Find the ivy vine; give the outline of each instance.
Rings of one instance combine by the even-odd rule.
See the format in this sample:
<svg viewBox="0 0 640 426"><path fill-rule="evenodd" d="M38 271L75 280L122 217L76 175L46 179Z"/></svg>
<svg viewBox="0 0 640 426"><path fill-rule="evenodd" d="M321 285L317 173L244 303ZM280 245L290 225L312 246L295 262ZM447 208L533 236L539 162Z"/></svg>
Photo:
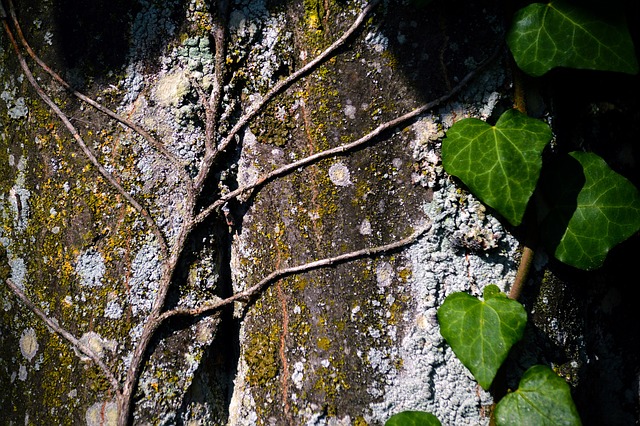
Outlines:
<svg viewBox="0 0 640 426"><path fill-rule="evenodd" d="M511 109L503 113L494 125L472 118L457 121L447 132L442 144L442 160L445 171L459 179L478 198L514 226L534 227L541 238L537 242L559 261L581 270L592 270L600 267L611 249L640 230L640 195L637 188L624 177L612 170L602 158L592 152L573 152L547 160L545 156L554 133L548 123L528 116L522 111ZM564 0L545 3L533 3L517 11L507 36L507 43L517 66L528 75L538 77L557 67L638 74L638 64L629 30L621 11L612 10L611 6L576 4ZM509 297L493 284L485 288L482 300L462 292L454 293L447 297L437 313L441 334L463 365L468 368L483 389L489 390L513 345L522 339L527 321L527 313L513 289ZM495 425L581 425L581 420L572 398L570 386L547 365L534 365L523 374L517 390L509 393L496 404L492 416ZM406 410L391 417L385 425L440 425L439 420L427 413ZM525 276L531 262L523 259Z"/></svg>

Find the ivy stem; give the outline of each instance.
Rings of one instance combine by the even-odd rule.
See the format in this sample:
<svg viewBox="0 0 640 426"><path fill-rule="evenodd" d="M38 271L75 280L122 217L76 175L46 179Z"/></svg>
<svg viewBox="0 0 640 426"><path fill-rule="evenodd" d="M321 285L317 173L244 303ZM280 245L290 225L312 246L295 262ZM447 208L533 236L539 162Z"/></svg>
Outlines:
<svg viewBox="0 0 640 426"><path fill-rule="evenodd" d="M535 252L529 245L525 245L522 254L518 270L513 284L508 295L509 298L516 300L520 298L523 288L528 278L530 270L532 265Z"/></svg>
<svg viewBox="0 0 640 426"><path fill-rule="evenodd" d="M535 252L531 247L534 245L527 241L524 246L516 277L508 295L510 299L518 300L522 294L523 288L528 278ZM514 91L513 108L524 114L527 114L526 101L525 86L522 73L513 60L511 60L513 70L512 74L514 82Z"/></svg>

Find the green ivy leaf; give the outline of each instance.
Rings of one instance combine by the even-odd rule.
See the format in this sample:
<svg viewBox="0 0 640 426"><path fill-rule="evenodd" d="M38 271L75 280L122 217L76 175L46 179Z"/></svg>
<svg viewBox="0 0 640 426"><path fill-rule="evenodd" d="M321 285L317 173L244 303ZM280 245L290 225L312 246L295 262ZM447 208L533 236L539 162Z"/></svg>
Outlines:
<svg viewBox="0 0 640 426"><path fill-rule="evenodd" d="M418 411L405 411L394 415L385 422L385 426L441 426L441 422L433 415L429 413Z"/></svg>
<svg viewBox="0 0 640 426"><path fill-rule="evenodd" d="M507 36L507 41L516 62L521 69L532 76L541 76L554 67L565 67L623 72L633 74L638 73L638 63L635 55L633 43L623 16L613 16L605 10L590 10L562 1L554 1L547 4L535 3L521 9L515 14L513 24Z"/></svg>
<svg viewBox="0 0 640 426"><path fill-rule="evenodd" d="M496 425L501 426L509 426L513 425L524 426L551 426L562 425L573 426L581 425L581 421L571 396L570 388L562 378L558 376L548 367L541 365L534 365L525 372L516 391L508 394L497 404L495 413Z"/></svg>
<svg viewBox="0 0 640 426"><path fill-rule="evenodd" d="M482 301L465 293L460 292L449 295L437 312L441 334L450 346L458 358L472 373L477 381L485 390L489 388L499 368L507 356L512 346L522 338L527 319L527 315L522 305L518 302L509 298L494 285L490 285L485 288Z"/></svg>
<svg viewBox="0 0 640 426"><path fill-rule="evenodd" d="M480 200L496 210L512 224L517 226L521 222L528 202L536 186L542 164L541 153L553 136L548 125L542 121L531 118L515 110L507 110L499 119L494 127L482 121L472 118L460 120L449 129L442 144L442 157L443 165L448 174L458 176Z"/></svg>
<svg viewBox="0 0 640 426"><path fill-rule="evenodd" d="M565 263L584 270L596 269L602 265L610 249L640 230L640 195L637 188L624 177L611 170L602 158L592 153L574 152L552 164L541 179L540 185L550 208L550 212L541 224L541 234L545 235L547 248L556 258Z"/></svg>

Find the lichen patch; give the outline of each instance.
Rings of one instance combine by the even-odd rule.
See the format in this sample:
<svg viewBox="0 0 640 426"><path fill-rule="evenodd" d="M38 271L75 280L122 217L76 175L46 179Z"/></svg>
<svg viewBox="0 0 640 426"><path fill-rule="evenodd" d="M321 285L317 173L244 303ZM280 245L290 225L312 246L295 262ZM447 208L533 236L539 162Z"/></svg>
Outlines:
<svg viewBox="0 0 640 426"><path fill-rule="evenodd" d="M115 426L117 423L117 404L111 401L109 402L97 402L91 405L86 411L85 418L87 426Z"/></svg>
<svg viewBox="0 0 640 426"><path fill-rule="evenodd" d="M77 260L75 269L80 279L81 286L90 287L102 287L102 280L106 270L104 259L102 255L93 249L89 249L79 256Z"/></svg>
<svg viewBox="0 0 640 426"><path fill-rule="evenodd" d="M344 112L346 116L350 119L355 119L357 110L355 106L354 106L350 103L348 103L344 108Z"/></svg>
<svg viewBox="0 0 640 426"><path fill-rule="evenodd" d="M371 235L372 233L372 228L371 223L368 219L364 219L361 223L359 229L359 233L362 235Z"/></svg>
<svg viewBox="0 0 640 426"><path fill-rule="evenodd" d="M102 358L106 350L113 352L117 349L117 342L113 340L109 340L104 338L98 334L94 332L88 332L83 334L79 341L85 346L89 348L94 353L99 357ZM89 358L82 355L78 354L83 361L89 361Z"/></svg>
<svg viewBox="0 0 640 426"><path fill-rule="evenodd" d="M23 356L30 362L36 354L38 350L39 346L37 339L37 336L33 328L28 328L23 331L19 342L20 350Z"/></svg>
<svg viewBox="0 0 640 426"><path fill-rule="evenodd" d="M393 280L394 274L393 268L390 263L385 261L377 265L376 271L376 275L377 283L380 288L384 288L389 286Z"/></svg>
<svg viewBox="0 0 640 426"><path fill-rule="evenodd" d="M158 81L155 92L155 100L164 107L179 106L184 98L191 90L190 82L183 72L179 71L165 75Z"/></svg>
<svg viewBox="0 0 640 426"><path fill-rule="evenodd" d="M334 164L330 167L328 172L330 180L334 185L343 187L351 185L350 174L349 170L346 165L340 162Z"/></svg>

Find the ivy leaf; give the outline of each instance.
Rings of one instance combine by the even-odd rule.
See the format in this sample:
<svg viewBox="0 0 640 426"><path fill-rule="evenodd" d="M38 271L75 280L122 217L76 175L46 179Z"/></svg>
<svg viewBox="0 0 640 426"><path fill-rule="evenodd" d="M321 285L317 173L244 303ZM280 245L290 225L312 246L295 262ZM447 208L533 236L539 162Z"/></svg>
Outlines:
<svg viewBox="0 0 640 426"><path fill-rule="evenodd" d="M440 332L458 358L471 372L477 381L485 390L489 388L499 368L507 356L511 347L522 338L527 319L526 311L520 303L509 298L494 285L490 285L485 288L483 295L484 301L478 299L465 293L460 292L449 295L436 313L440 324Z"/></svg>
<svg viewBox="0 0 640 426"><path fill-rule="evenodd" d="M548 125L542 121L531 118L515 110L507 110L498 120L494 127L480 120L471 118L460 120L449 129L442 144L442 157L443 165L448 174L458 176L480 200L496 210L512 224L517 226L521 222L528 202L536 186L542 164L541 153L553 136Z"/></svg>
<svg viewBox="0 0 640 426"><path fill-rule="evenodd" d="M501 426L515 425L524 426L548 426L562 425L573 426L581 425L581 421L571 396L570 388L564 379L555 374L550 368L542 365L534 365L525 372L516 391L508 394L497 404L495 413L496 425Z"/></svg>
<svg viewBox="0 0 640 426"><path fill-rule="evenodd" d="M507 42L518 66L527 73L533 76L541 76L554 67L566 67L620 72L635 74L639 71L632 40L623 16L614 16L605 10L591 10L562 1L554 1L547 4L534 3L516 12L512 26L507 36Z"/></svg>
<svg viewBox="0 0 640 426"><path fill-rule="evenodd" d="M612 170L602 158L593 153L573 152L550 166L549 171L541 180L540 185L551 210L542 223L541 234L546 236L546 245L556 258L565 263L584 270L592 270L601 266L611 248L628 238L640 229L640 195L637 188L625 178Z"/></svg>
<svg viewBox="0 0 640 426"><path fill-rule="evenodd" d="M441 426L441 422L433 415L427 412L415 411L405 411L394 415L385 422L385 426Z"/></svg>

